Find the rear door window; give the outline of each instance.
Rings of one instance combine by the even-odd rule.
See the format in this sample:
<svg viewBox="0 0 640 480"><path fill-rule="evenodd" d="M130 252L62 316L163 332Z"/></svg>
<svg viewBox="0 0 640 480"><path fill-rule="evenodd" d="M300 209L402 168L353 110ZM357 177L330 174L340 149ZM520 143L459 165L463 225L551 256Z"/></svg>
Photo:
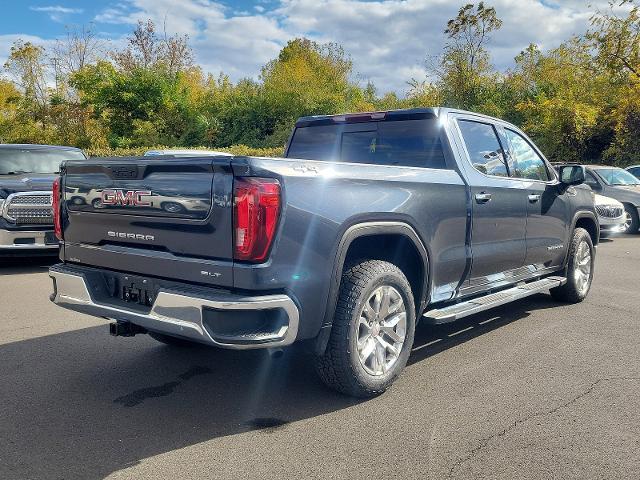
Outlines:
<svg viewBox="0 0 640 480"><path fill-rule="evenodd" d="M474 168L480 172L488 175L504 177L508 177L509 175L502 148L498 138L497 133L493 125L469 120L459 120L458 123L469 157Z"/></svg>
<svg viewBox="0 0 640 480"><path fill-rule="evenodd" d="M388 165L400 165L416 167L437 168L442 169L446 168L444 155L438 131L434 120L405 120L403 121L386 121L378 124L378 142L376 146L376 163Z"/></svg>

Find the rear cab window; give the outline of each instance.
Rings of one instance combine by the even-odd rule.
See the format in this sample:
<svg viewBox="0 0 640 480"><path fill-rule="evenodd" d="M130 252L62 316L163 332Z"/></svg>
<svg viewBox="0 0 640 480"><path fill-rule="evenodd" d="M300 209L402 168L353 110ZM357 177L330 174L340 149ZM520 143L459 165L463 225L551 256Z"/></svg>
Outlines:
<svg viewBox="0 0 640 480"><path fill-rule="evenodd" d="M446 169L447 167L440 137L440 130L435 119L403 119L327 125L312 125L297 127L291 140L287 153L288 158L324 161L337 161L352 163Z"/></svg>

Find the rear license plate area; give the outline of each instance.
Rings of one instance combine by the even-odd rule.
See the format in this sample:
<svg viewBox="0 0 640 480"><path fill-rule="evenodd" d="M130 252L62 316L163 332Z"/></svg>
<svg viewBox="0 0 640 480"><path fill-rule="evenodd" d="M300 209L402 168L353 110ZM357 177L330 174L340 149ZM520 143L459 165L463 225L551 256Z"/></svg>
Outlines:
<svg viewBox="0 0 640 480"><path fill-rule="evenodd" d="M148 307L152 306L155 299L155 288L152 282L148 279L132 278L125 275L122 279L122 284L119 292L120 294L120 299L127 303L132 303Z"/></svg>
<svg viewBox="0 0 640 480"><path fill-rule="evenodd" d="M125 274L104 274L108 295L112 299L131 306L151 307L155 300L159 287L153 279L137 276Z"/></svg>

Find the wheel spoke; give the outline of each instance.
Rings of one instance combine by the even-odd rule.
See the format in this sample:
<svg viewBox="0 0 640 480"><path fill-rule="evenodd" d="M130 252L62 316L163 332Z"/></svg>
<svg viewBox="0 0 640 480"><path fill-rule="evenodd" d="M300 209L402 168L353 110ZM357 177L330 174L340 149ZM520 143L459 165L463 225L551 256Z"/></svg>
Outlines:
<svg viewBox="0 0 640 480"><path fill-rule="evenodd" d="M372 307L369 299L369 301L365 302L365 304L363 310L363 314L366 316L367 320L371 321L375 319L376 315L376 313Z"/></svg>
<svg viewBox="0 0 640 480"><path fill-rule="evenodd" d="M404 341L404 333L406 321L406 312L402 312L395 315L383 323L380 328L381 332L382 332L388 336L396 343ZM397 326L400 332L396 331Z"/></svg>
<svg viewBox="0 0 640 480"><path fill-rule="evenodd" d="M386 353L385 349L381 343L378 338L375 349L375 357L376 361L377 369L376 368L377 373L383 373L385 368Z"/></svg>
<svg viewBox="0 0 640 480"><path fill-rule="evenodd" d="M383 319L388 316L389 312L390 300L390 287L383 287L382 292L382 297L380 307L378 312L379 314L379 318Z"/></svg>
<svg viewBox="0 0 640 480"><path fill-rule="evenodd" d="M364 332L366 335L370 335L371 329L371 328L367 319L362 316L359 319L358 324L358 328L359 336L361 336L360 333L362 330L360 329L364 329Z"/></svg>
<svg viewBox="0 0 640 480"><path fill-rule="evenodd" d="M370 337L369 337L363 342L363 347L360 351L360 357L365 361L369 358L374 351L376 347L376 342Z"/></svg>
<svg viewBox="0 0 640 480"><path fill-rule="evenodd" d="M395 357L399 356L399 351L392 345L390 344L380 337L377 337L377 341L380 346L382 351L384 352L388 351Z"/></svg>
<svg viewBox="0 0 640 480"><path fill-rule="evenodd" d="M381 332L388 336L394 343L398 343L403 341L405 339L400 335L391 327L381 327Z"/></svg>

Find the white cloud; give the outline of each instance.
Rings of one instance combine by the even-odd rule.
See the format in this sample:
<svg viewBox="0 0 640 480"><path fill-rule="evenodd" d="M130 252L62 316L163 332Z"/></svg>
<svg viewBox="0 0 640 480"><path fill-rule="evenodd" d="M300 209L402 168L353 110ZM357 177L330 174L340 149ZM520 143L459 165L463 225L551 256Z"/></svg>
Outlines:
<svg viewBox="0 0 640 480"><path fill-rule="evenodd" d="M299 35L312 32L311 37L326 41L338 41L352 55L355 67L365 79L373 81L381 91L395 90L401 92L405 90L408 72L423 79L426 74L424 64L427 57L439 54L445 39L443 31L448 20L456 15L459 8L467 2L452 2L448 0L384 0L369 2L346 0L283 0L277 12L286 30ZM503 21L503 28L494 34L490 47L494 63L499 67L504 68L512 64L514 57L530 43L540 44L544 48L554 47L575 33L581 33L586 29L590 15L584 3L577 0L562 2L562 6L546 6L537 0L493 0L488 3L496 8L497 14Z"/></svg>
<svg viewBox="0 0 640 480"><path fill-rule="evenodd" d="M31 11L42 12L47 13L51 20L57 22L63 22L67 15L76 14L80 14L84 12L84 9L66 7L58 5L53 5L51 6L33 6L29 7Z"/></svg>
<svg viewBox="0 0 640 480"><path fill-rule="evenodd" d="M267 14L244 12L240 15L234 13L228 14L227 7L217 2L206 0L191 0L178 3L173 0L131 0L127 3L112 7L95 18L95 22L133 24L140 20L151 19L161 29L166 29L167 33L187 34L195 51L197 60L207 71L216 74L222 71L236 79L244 77L257 77L261 66L276 56L278 52L292 36L279 26L278 20Z"/></svg>
<svg viewBox="0 0 640 480"><path fill-rule="evenodd" d="M258 0L251 11L235 12L218 0L120 0L109 5L92 20L99 24L133 25L140 20L151 19L169 34L188 34L198 62L210 73L226 72L235 80L244 77L258 78L261 66L275 57L288 40L302 35L321 42L333 41L342 44L354 61L354 68L363 84L371 79L382 92L393 90L403 94L407 87L406 82L412 78L425 78L425 58L440 53L445 37L443 33L447 20L455 16L459 8L470 0L291 0ZM532 42L544 48L552 48L573 35L584 32L588 25L590 13L585 0L488 0L504 23L502 29L494 35L490 46L494 64L502 69L512 65L514 56ZM591 0L596 6L605 7L608 0ZM67 8L63 7L33 7L38 8Z"/></svg>

